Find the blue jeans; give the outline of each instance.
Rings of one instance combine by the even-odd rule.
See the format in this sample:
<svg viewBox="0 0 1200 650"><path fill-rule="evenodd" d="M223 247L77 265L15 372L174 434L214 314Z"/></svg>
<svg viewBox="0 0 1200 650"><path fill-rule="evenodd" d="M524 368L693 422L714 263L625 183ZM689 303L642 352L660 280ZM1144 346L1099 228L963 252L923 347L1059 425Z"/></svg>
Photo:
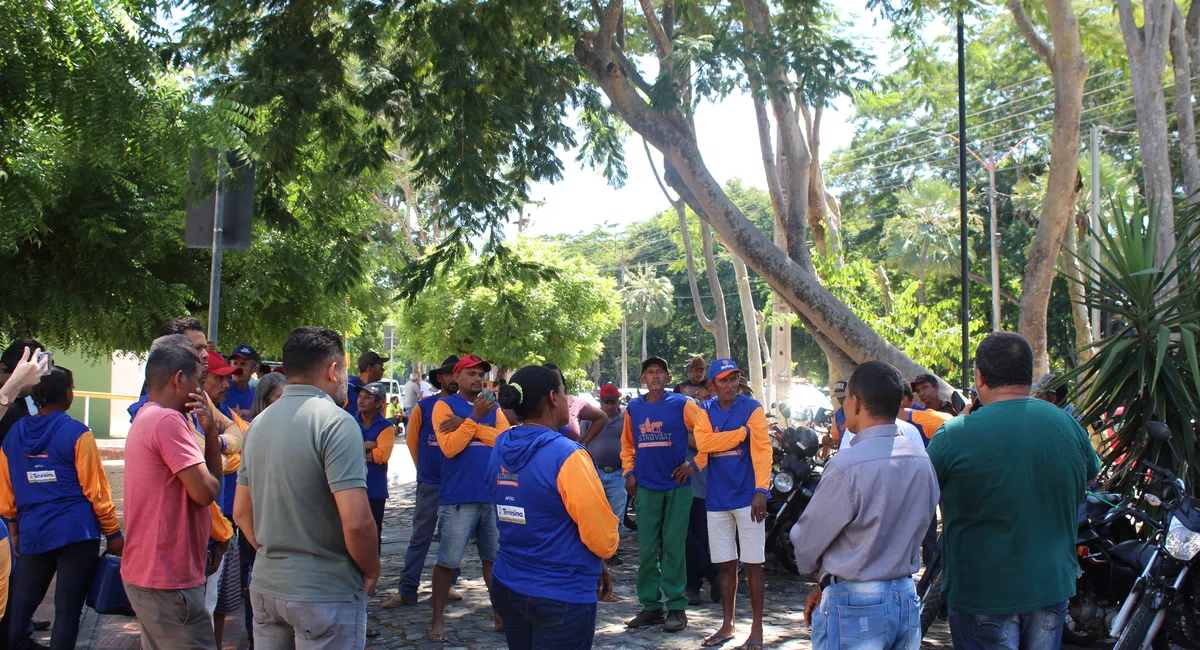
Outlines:
<svg viewBox="0 0 1200 650"><path fill-rule="evenodd" d="M862 582L840 582L829 586L823 591L821 601L813 614L811 637L813 650L917 650L921 643L920 612L915 586L910 577L884 581Z"/></svg>
<svg viewBox="0 0 1200 650"><path fill-rule="evenodd" d="M493 579L491 587L491 599L495 610L503 622L509 650L586 650L592 647L596 623L597 603L578 604L519 594L509 589L499 579Z"/></svg>
<svg viewBox="0 0 1200 650"><path fill-rule="evenodd" d="M498 532L495 505L490 502L475 502L477 503L445 504L438 506L438 516L441 533L436 565L455 570L459 569L464 554L474 533L480 559L484 562L495 562L498 546Z"/></svg>
<svg viewBox="0 0 1200 650"><path fill-rule="evenodd" d="M405 555L404 566L398 588L399 594L411 600L416 601L421 577L432 540L438 524L438 512L440 500L440 483L418 483L415 498L412 529L409 545ZM457 569L454 578L458 577Z"/></svg>
<svg viewBox="0 0 1200 650"><path fill-rule="evenodd" d="M618 529L622 526L626 510L628 496L625 487L625 480L622 469L618 469L609 473L598 470L599 477L604 489L609 503L619 522Z"/></svg>
<svg viewBox="0 0 1200 650"><path fill-rule="evenodd" d="M948 606L950 626L954 650L1059 650L1067 607L1067 600L1044 608L1023 613L1007 615L973 615Z"/></svg>

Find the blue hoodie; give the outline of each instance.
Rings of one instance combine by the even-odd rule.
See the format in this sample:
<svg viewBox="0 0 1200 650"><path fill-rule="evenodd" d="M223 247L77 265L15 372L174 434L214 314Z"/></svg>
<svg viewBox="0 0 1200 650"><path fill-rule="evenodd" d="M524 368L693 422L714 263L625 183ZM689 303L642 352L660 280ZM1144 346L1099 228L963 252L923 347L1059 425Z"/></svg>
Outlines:
<svg viewBox="0 0 1200 650"><path fill-rule="evenodd" d="M565 460L584 447L555 431L539 426L523 425L511 429L497 440L487 467L487 487L496 505L499 548L493 570L495 578L517 593L575 604L597 603L597 584L602 571L601 559L583 543L578 525L568 512L559 487L559 474Z"/></svg>
<svg viewBox="0 0 1200 650"><path fill-rule="evenodd" d="M76 445L80 437L88 431L87 426L62 412L55 412L48 415L25 417L12 427L3 444L17 510L17 520L21 533L17 550L22 554L45 553L69 544L87 540L100 540L100 524L92 505L83 492L76 463Z"/></svg>

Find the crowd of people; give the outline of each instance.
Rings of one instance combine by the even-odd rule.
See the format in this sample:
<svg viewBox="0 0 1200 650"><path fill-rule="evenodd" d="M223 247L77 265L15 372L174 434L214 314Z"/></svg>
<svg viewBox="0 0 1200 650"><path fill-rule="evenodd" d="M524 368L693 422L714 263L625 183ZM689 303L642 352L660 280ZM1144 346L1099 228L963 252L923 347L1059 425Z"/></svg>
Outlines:
<svg viewBox="0 0 1200 650"><path fill-rule="evenodd" d="M656 356L642 361L640 378L646 392L622 405L622 392L610 383L599 388L600 409L567 392L563 372L553 365L521 367L503 383L490 384L491 365L476 355L451 356L425 375L413 374L392 404L383 377L387 358L367 351L350 376L340 335L314 326L294 329L282 349L282 366L272 371L250 345L238 345L226 356L211 348L200 320L180 317L163 325L146 358L144 395L133 407L125 452L124 531L120 525L95 440L86 426L67 415L73 399L73 376L31 339L16 340L0 357L0 536L1 612L0 632L9 648L29 648L33 614L56 578L51 648L73 648L101 548L122 558L121 575L146 648L220 648L226 617L241 610L255 648L362 648L370 635L366 607L381 578L380 557L390 459L401 430L416 469L412 532L395 592L382 607L414 606L434 535L440 536L433 570L429 640L447 642L446 615L469 546L479 554L496 621L510 648L589 648L595 634L598 602L615 602L611 572L629 504L637 520L637 612L626 627L682 631L707 579L723 620L699 645L713 648L735 641L738 583L744 572L753 620L741 648L764 648L766 529L774 456L768 418L733 359L691 360L685 381L672 387L668 362ZM1056 650L1069 597L1075 592L1075 512L1099 466L1089 439L1048 379L1034 383L1031 350L1019 335L997 332L980 343L974 364L979 403L957 408L930 374L908 380L886 362L864 362L834 388L833 454L805 511L790 533L798 568L818 581L803 607L814 648L914 648L922 638L913 576L937 539L939 502L950 627L956 648Z"/></svg>

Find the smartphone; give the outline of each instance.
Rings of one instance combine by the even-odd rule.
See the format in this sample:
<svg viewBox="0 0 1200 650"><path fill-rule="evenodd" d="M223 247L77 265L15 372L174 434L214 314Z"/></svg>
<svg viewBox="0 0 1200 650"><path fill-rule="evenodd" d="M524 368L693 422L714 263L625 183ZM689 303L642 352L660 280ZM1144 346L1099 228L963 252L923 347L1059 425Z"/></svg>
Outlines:
<svg viewBox="0 0 1200 650"><path fill-rule="evenodd" d="M481 392L485 400L492 400L496 398L493 392L490 388L486 388Z"/></svg>
<svg viewBox="0 0 1200 650"><path fill-rule="evenodd" d="M40 363L44 357L47 361L45 368L41 372L41 376L47 376L53 371L54 367L53 352L44 349L36 351L32 360L36 363Z"/></svg>

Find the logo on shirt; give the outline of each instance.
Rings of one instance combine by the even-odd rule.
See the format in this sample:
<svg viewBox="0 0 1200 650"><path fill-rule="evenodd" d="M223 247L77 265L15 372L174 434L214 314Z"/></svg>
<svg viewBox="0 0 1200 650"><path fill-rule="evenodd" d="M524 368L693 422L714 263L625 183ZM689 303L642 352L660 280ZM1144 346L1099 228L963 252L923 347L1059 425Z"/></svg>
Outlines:
<svg viewBox="0 0 1200 650"><path fill-rule="evenodd" d="M432 447L440 447L435 433L430 433L427 437L426 444Z"/></svg>
<svg viewBox="0 0 1200 650"><path fill-rule="evenodd" d="M515 487L519 487L518 476L516 473L512 473L502 467L501 467L497 477L497 485Z"/></svg>
<svg viewBox="0 0 1200 650"><path fill-rule="evenodd" d="M663 428L663 422L652 422L647 418L645 422L638 426L641 434L652 434L661 433Z"/></svg>
<svg viewBox="0 0 1200 650"><path fill-rule="evenodd" d="M708 454L710 458L736 457L742 455L742 450L739 448L734 448L736 449L720 452Z"/></svg>
<svg viewBox="0 0 1200 650"><path fill-rule="evenodd" d="M482 441L477 439L473 439L468 446L474 447L477 446L487 447L488 445Z"/></svg>
<svg viewBox="0 0 1200 650"><path fill-rule="evenodd" d="M524 508L520 507L497 504L497 518L501 521L511 523L525 525L526 521Z"/></svg>
<svg viewBox="0 0 1200 650"><path fill-rule="evenodd" d="M44 470L40 471L27 471L27 479L29 483L42 483L57 482L56 474L54 470Z"/></svg>
<svg viewBox="0 0 1200 650"><path fill-rule="evenodd" d="M648 419L639 426L639 432L637 442L637 448L652 448L673 447L672 435L667 432L663 432L663 422L652 422Z"/></svg>

